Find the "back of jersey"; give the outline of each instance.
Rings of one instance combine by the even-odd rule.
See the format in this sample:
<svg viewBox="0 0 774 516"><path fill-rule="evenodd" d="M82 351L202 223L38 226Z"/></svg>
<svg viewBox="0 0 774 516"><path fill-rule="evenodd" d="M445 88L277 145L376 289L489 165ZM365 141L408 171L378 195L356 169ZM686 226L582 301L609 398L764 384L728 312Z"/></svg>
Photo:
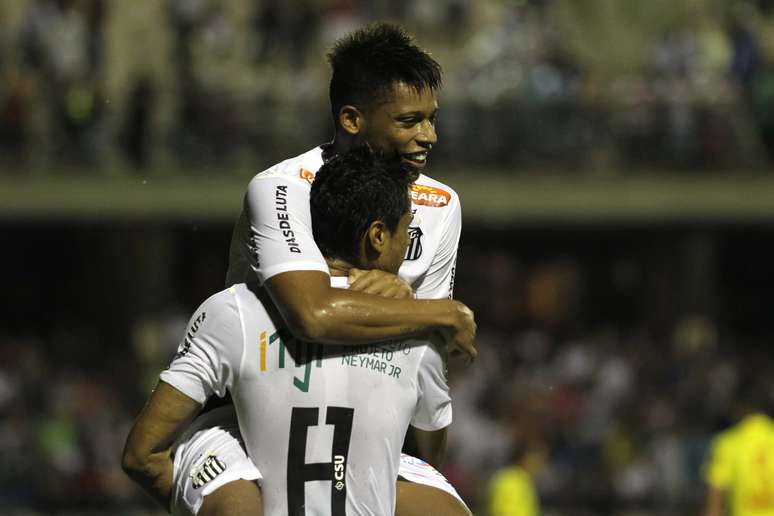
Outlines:
<svg viewBox="0 0 774 516"><path fill-rule="evenodd" d="M409 423L423 430L438 430L451 422L451 406L445 379L443 360L434 346L424 341L404 341L362 346L324 346L296 341L276 329L255 293L243 286L236 286L245 338L244 351L230 387L242 434L251 457L264 475L262 486L265 514L299 516L394 515L396 480L402 443Z"/></svg>

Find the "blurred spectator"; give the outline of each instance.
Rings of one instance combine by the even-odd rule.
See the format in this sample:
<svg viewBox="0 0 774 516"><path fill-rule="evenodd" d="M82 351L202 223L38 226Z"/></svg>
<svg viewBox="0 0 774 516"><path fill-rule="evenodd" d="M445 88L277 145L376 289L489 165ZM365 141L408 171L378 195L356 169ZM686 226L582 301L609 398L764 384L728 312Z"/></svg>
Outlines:
<svg viewBox="0 0 774 516"><path fill-rule="evenodd" d="M130 92L125 117L120 134L120 140L124 151L132 164L139 169L145 168L148 164L151 150L150 149L151 120L154 107L155 93L153 85L148 77L139 77L135 82Z"/></svg>
<svg viewBox="0 0 774 516"><path fill-rule="evenodd" d="M99 52L103 12L98 2L85 3L74 0L35 0L27 9L22 29L22 37L27 65L35 72L42 89L40 99L47 103L47 108L51 113L51 130L56 152L62 159L88 162L96 157L97 131L102 111Z"/></svg>

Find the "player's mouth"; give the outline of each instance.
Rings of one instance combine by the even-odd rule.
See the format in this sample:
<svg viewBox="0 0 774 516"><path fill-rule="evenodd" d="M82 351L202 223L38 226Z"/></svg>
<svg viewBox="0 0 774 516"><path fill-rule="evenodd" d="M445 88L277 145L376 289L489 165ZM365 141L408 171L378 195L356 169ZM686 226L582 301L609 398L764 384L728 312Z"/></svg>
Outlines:
<svg viewBox="0 0 774 516"><path fill-rule="evenodd" d="M402 159L405 163L418 170L422 170L425 166L427 161L428 155L428 151L419 151L421 152L407 153L401 155Z"/></svg>

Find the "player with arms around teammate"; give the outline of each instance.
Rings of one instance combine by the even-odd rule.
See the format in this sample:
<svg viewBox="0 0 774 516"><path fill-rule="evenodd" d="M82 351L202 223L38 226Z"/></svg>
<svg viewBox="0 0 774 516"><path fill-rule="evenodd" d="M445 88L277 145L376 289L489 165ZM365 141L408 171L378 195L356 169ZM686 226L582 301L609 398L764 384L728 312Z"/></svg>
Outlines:
<svg viewBox="0 0 774 516"><path fill-rule="evenodd" d="M397 26L379 24L354 32L338 41L329 55L331 67L330 100L334 126L333 141L282 162L255 176L248 186L243 209L232 238L227 285L257 278L270 294L294 337L318 343L354 344L410 336L433 328L443 331L460 350L475 358L473 313L451 298L461 222L460 200L452 189L422 174L431 149L436 142L435 122L438 108L436 94L442 82L440 65ZM388 295L402 289L396 277L374 271L354 282L349 290L330 288L327 265L313 239L309 209L309 191L316 172L326 160L363 142L388 155L395 155L416 179L412 187L414 219L410 227L412 242L399 276L411 285L418 299L396 299L364 295L381 292Z"/></svg>
<svg viewBox="0 0 774 516"><path fill-rule="evenodd" d="M443 455L446 428L451 421L451 406L444 374L443 346L414 338L361 346L322 346L284 337L280 329L281 321L261 288L241 282L207 299L192 317L188 334L130 434L124 456L125 469L162 503L176 505L176 497L184 498L191 493L173 493L173 458L169 449L211 395L232 394L240 431L250 456L264 475L262 482L264 513L272 515L394 515L400 449L409 423L421 430L420 449L436 463ZM402 262L409 242L408 228L412 218L407 191L409 180L393 162L378 160L366 147L334 159L321 170L311 198L315 237L331 265L331 283L345 288L350 267L396 272ZM192 456L187 449L175 454L174 460L187 463L175 474L191 474L200 481L187 489L192 492L235 472L226 467L232 459L228 449L233 440L208 434L205 424L194 449L208 448L204 456ZM260 514L261 499L246 481L243 494L226 501L228 514ZM201 416L216 421L234 413L229 407L221 407ZM185 435L180 443L190 442Z"/></svg>

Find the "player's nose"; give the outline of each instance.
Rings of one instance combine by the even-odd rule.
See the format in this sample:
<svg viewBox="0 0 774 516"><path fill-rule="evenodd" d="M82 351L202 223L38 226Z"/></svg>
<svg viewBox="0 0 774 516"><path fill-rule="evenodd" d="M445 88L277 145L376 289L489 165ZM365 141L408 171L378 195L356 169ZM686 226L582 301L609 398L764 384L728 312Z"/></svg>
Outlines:
<svg viewBox="0 0 774 516"><path fill-rule="evenodd" d="M419 144L426 148L430 148L437 143L437 135L434 124L428 120L425 120L421 125L420 130L417 135L416 139Z"/></svg>

